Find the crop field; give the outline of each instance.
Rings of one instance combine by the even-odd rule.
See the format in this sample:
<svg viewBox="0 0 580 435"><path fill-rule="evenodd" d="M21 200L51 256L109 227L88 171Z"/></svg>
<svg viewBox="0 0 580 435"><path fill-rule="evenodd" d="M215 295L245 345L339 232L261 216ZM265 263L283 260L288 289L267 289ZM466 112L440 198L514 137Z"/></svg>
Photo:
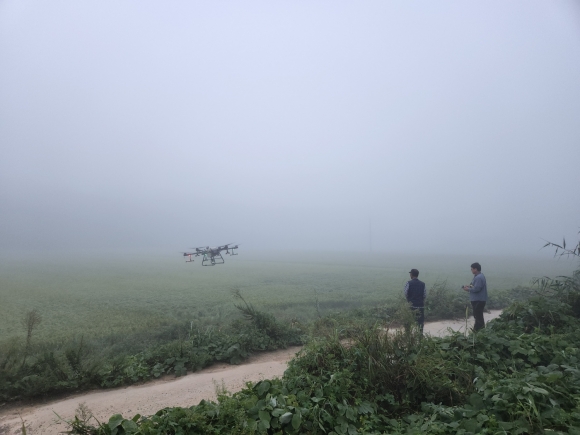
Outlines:
<svg viewBox="0 0 580 435"><path fill-rule="evenodd" d="M231 292L236 287L246 300L257 308L275 315L278 319L306 321L315 317L318 313L384 304L386 299L399 295L412 267L420 269L420 278L429 285L446 279L451 288L458 288L471 280L469 265L474 261L480 262L487 277L491 298L495 289L506 289L529 284L532 278L547 275L553 276L570 273L577 265L570 261L553 259L549 256L521 257L414 256L389 254L300 252L280 253L249 253L241 251L237 257L224 256L227 264L213 267L202 267L199 259L187 265L178 254L161 252L135 253L101 253L87 252L39 257L13 253L0 255L0 345L25 336L22 320L26 312L36 308L42 317L42 322L35 331L35 341L55 342L81 337L104 337L121 334L146 333L168 325L193 321L200 323L219 324L238 315Z"/></svg>

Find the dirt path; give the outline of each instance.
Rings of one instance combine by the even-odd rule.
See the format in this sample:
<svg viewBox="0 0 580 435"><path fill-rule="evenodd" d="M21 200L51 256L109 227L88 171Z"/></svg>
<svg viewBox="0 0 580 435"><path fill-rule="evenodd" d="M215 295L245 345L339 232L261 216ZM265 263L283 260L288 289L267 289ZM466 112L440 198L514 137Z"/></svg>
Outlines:
<svg viewBox="0 0 580 435"><path fill-rule="evenodd" d="M163 408L177 406L188 407L199 402L203 399L212 400L216 399L216 386L223 386L232 393L243 388L247 382L253 382L282 376L287 367L287 363L299 351L301 347L292 347L285 350L260 354L252 357L243 364L236 366L225 364L217 364L198 372L179 378L170 377L140 385L111 390L100 390L72 396L66 399L30 406L5 409L0 408L0 435L20 434L23 420L26 426L27 434L35 435L40 434L53 435L65 432L68 428L64 422L58 420L57 414L63 418L70 419L74 417L75 411L81 403L85 404L99 421L106 422L111 415L120 413L127 418L132 418L135 414L150 415ZM427 323L424 329L425 333L435 336L445 335L448 329L465 330L465 320L459 321L443 321ZM486 322L496 317L501 313L497 310L485 315ZM468 327L472 326L474 319L470 319Z"/></svg>
<svg viewBox="0 0 580 435"><path fill-rule="evenodd" d="M440 336L446 335L449 328L455 331L459 331L464 332L466 325L465 319L460 319L456 320L448 320L425 323L424 328L424 333L433 336ZM484 318L486 322L493 319L497 318L501 314L501 310L492 310L488 313L484 313ZM473 317L468 319L467 325L468 329L473 327Z"/></svg>

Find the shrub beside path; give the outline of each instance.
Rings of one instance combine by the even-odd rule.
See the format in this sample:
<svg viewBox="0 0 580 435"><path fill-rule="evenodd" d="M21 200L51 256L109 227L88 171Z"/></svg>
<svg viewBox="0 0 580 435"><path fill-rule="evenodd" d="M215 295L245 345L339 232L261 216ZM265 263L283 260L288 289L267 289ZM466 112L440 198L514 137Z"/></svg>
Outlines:
<svg viewBox="0 0 580 435"><path fill-rule="evenodd" d="M54 435L68 431L68 425L58 418L56 414L67 420L73 418L78 405L83 403L100 422L105 422L114 414L121 414L126 418L132 418L135 414L150 415L166 407L188 407L198 403L202 400L215 400L217 390L224 388L230 392L240 391L247 382L255 382L282 376L287 367L287 363L301 348L297 346L282 350L254 355L240 365L217 364L197 372L178 378L170 376L140 385L134 385L119 389L99 390L72 396L65 399L32 406L22 406L6 408L7 404L0 407L0 435L20 434L23 420L28 434ZM425 324L424 332L433 336L441 336L447 334L449 328L455 331L464 331L466 326L465 319L430 322ZM486 322L499 316L501 309L484 314ZM474 318L469 318L467 327L472 327Z"/></svg>

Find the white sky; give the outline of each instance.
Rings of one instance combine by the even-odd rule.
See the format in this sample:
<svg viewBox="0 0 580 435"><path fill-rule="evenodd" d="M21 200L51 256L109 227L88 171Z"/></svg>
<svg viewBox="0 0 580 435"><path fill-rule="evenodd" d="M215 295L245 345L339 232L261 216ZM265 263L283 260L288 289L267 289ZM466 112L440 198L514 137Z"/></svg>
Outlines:
<svg viewBox="0 0 580 435"><path fill-rule="evenodd" d="M580 219L580 5L573 1L444 1L241 1L82 1L39 2L8 0L0 1L0 249L69 249L77 246L179 249L233 242L260 249L368 250L370 219L373 250L423 252L536 253L545 239L577 241Z"/></svg>

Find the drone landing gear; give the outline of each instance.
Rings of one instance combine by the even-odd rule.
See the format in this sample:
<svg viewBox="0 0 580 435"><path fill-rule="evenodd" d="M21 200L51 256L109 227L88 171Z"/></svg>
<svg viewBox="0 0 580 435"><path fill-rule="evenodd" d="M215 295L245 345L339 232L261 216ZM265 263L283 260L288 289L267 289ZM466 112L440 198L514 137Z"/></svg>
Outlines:
<svg viewBox="0 0 580 435"><path fill-rule="evenodd" d="M212 257L207 258L209 257L205 254L202 261L202 266L214 266L217 264L222 264L225 262L221 254L219 254Z"/></svg>

